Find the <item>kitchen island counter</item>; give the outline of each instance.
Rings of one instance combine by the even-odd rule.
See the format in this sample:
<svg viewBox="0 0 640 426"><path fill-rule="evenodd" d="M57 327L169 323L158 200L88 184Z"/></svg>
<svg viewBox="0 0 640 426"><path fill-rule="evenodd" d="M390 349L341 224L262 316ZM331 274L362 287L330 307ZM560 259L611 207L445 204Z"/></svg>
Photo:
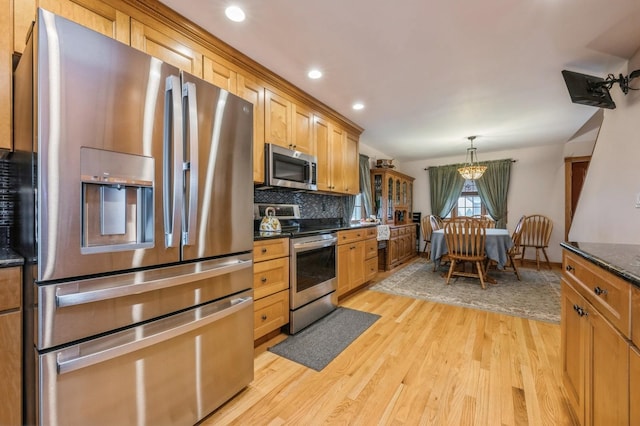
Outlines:
<svg viewBox="0 0 640 426"><path fill-rule="evenodd" d="M640 288L640 245L632 244L598 243L574 242L563 242L560 246L582 257L592 263L606 270L637 287Z"/></svg>

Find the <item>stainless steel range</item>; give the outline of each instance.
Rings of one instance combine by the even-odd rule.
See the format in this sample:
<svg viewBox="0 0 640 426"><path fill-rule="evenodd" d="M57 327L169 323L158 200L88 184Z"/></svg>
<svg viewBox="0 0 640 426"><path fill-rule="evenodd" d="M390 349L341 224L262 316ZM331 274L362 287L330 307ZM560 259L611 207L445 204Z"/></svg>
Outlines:
<svg viewBox="0 0 640 426"><path fill-rule="evenodd" d="M290 310L288 332L294 334L331 312L337 307L336 251L337 239L336 230L341 227L341 219L301 219L299 205L286 205L258 204L254 205L254 220L265 216L265 208L273 207L278 218L281 222L283 232L290 234Z"/></svg>

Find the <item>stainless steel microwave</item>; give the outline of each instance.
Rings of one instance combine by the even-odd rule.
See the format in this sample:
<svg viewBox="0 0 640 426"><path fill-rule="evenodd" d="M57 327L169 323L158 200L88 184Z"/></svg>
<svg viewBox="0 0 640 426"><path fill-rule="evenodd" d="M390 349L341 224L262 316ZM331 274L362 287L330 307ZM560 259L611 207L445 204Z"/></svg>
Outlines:
<svg viewBox="0 0 640 426"><path fill-rule="evenodd" d="M283 187L295 189L313 190L317 190L317 157L271 144L265 144L265 185L271 187Z"/></svg>

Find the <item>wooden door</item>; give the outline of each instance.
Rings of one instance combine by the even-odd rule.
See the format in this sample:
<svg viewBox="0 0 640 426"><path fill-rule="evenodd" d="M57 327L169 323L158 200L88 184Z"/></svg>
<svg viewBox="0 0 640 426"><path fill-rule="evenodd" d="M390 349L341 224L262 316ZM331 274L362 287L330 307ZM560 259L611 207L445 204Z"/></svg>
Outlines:
<svg viewBox="0 0 640 426"><path fill-rule="evenodd" d="M334 124L330 126L330 149L329 160L331 163L331 185L330 190L336 192L345 193L344 172L344 155L345 133L342 128Z"/></svg>
<svg viewBox="0 0 640 426"><path fill-rule="evenodd" d="M318 190L325 191L329 191L332 185L331 174L332 165L330 157L330 147L329 136L330 134L329 123L321 117L315 115L313 126L313 133L315 148L317 159L317 184Z"/></svg>
<svg viewBox="0 0 640 426"><path fill-rule="evenodd" d="M253 136L253 179L255 183L263 183L265 178L265 160L264 156L265 132L265 88L258 80L247 76L242 73L238 73L237 78L237 91L239 96L253 104L253 119L254 123Z"/></svg>
<svg viewBox="0 0 640 426"><path fill-rule="evenodd" d="M232 65L227 61L216 55L209 53L204 56L203 65L203 75L205 80L234 94L238 94L237 85L237 76L238 74Z"/></svg>
<svg viewBox="0 0 640 426"><path fill-rule="evenodd" d="M315 155L315 151L313 133L313 113L308 109L300 105L292 104L293 118L292 140L293 144L292 148L298 151L311 155Z"/></svg>
<svg viewBox="0 0 640 426"><path fill-rule="evenodd" d="M292 103L286 98L267 89L265 93L265 142L275 144L287 148L292 148L292 126L291 122L292 112Z"/></svg>
<svg viewBox="0 0 640 426"><path fill-rule="evenodd" d="M128 45L130 44L130 17L122 12L109 5L99 1L87 2L81 5L70 0L39 0L39 6L61 16L109 37L115 39ZM20 41L21 45L24 40Z"/></svg>
<svg viewBox="0 0 640 426"><path fill-rule="evenodd" d="M586 176L591 156L584 156L582 157L571 157L565 158L565 240L567 240L572 221Z"/></svg>
<svg viewBox="0 0 640 426"><path fill-rule="evenodd" d="M629 397L629 401L631 401L630 408L630 425L640 425L640 404L636 403L640 400L640 351L635 346L630 351L629 387L630 391Z"/></svg>
<svg viewBox="0 0 640 426"><path fill-rule="evenodd" d="M344 176L343 176L345 188L345 192L352 195L357 195L360 191L359 166L359 155L358 144L359 142L357 137L347 132L344 141L344 162L343 166L344 170Z"/></svg>
<svg viewBox="0 0 640 426"><path fill-rule="evenodd" d="M602 316L594 309L590 309L588 317L590 328L591 338L590 353L588 357L587 386L590 392L586 399L591 407L590 416L587 420L588 425L629 425L629 345L619 332Z"/></svg>
<svg viewBox="0 0 640 426"><path fill-rule="evenodd" d="M156 24L152 27L136 20L131 19L131 46L147 53L159 59L191 74L201 78L203 77L203 54L192 46L186 39L183 39L171 29L160 24ZM161 27L163 31L156 29Z"/></svg>
<svg viewBox="0 0 640 426"><path fill-rule="evenodd" d="M574 310L574 306L580 306L585 307L587 303L563 278L562 283L561 312L561 345L562 379L567 397L580 424L584 425L586 404L585 403L585 392L586 380L585 373L587 360L588 332L587 320Z"/></svg>

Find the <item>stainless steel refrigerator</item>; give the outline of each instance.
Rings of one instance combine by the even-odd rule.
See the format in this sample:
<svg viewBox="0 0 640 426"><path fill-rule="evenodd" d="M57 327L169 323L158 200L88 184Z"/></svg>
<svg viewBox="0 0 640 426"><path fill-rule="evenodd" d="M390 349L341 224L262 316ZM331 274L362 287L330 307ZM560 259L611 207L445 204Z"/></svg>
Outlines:
<svg viewBox="0 0 640 426"><path fill-rule="evenodd" d="M245 387L253 378L252 205L252 106L248 102L144 53L46 11L39 9L32 36L15 72L15 154L19 186L19 216L16 247L27 259L24 272L25 390L25 422L49 425L97 424L194 424Z"/></svg>

